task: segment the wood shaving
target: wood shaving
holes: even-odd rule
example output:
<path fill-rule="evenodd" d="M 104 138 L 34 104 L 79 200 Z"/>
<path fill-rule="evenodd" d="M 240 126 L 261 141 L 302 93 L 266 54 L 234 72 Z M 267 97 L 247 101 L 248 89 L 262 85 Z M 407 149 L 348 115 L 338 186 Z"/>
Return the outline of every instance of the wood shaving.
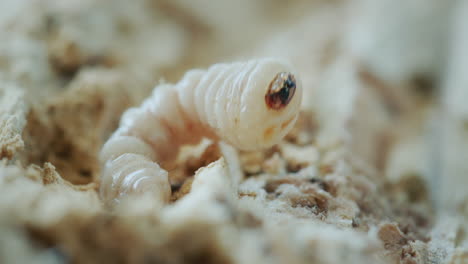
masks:
<path fill-rule="evenodd" d="M 2 0 L 0 4 L 0 190 L 0 263 L 264 263 L 455 264 L 468 263 L 467 152 L 467 34 L 466 21 L 468 6 L 466 1 L 343 0 L 254 1 L 203 1 L 192 5 L 180 0 L 103 0 L 38 1 L 34 0 Z M 125 155 L 119 166 L 137 168 L 161 166 L 167 174 L 165 180 L 142 186 L 151 190 L 110 204 L 101 198 L 100 188 L 106 184 L 98 153 L 120 124 L 137 122 L 144 140 L 159 137 L 158 143 L 145 148 L 146 143 L 132 139 L 110 151 L 111 155 L 136 151 L 147 158 L 137 162 Z M 250 97 L 249 109 L 269 106 L 274 113 L 299 92 L 280 94 L 281 86 L 293 79 L 284 71 L 293 71 L 302 82 L 303 100 L 297 104 L 298 120 L 271 120 L 261 115 L 247 115 L 242 130 L 227 121 L 236 121 L 232 106 L 248 104 L 228 104 L 236 98 L 234 93 L 221 94 L 238 76 L 251 71 L 259 60 L 267 57 L 290 62 L 291 69 L 276 71 L 267 78 L 264 93 Z M 173 136 L 192 137 L 188 129 L 169 129 L 163 137 L 160 128 L 181 125 L 209 124 L 216 128 L 208 133 L 199 133 L 193 142 L 183 142 Z M 186 85 L 181 91 L 155 103 L 152 99 L 183 79 L 189 84 L 199 77 L 204 80 L 201 86 Z M 139 105 L 167 118 L 156 122 L 135 118 L 135 110 L 124 112 Z M 254 131 L 261 131 L 262 136 L 275 136 L 270 124 L 285 123 L 289 132 L 264 145 Z M 189 122 L 173 111 L 176 104 L 184 105 L 189 117 L 202 117 L 203 121 Z"/>

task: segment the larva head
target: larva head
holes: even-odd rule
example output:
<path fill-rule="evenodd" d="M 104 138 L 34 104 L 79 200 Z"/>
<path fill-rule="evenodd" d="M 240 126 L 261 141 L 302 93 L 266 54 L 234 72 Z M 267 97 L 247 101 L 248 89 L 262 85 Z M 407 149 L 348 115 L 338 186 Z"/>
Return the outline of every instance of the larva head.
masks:
<path fill-rule="evenodd" d="M 290 130 L 296 121 L 300 108 L 302 96 L 302 85 L 298 77 L 287 63 L 277 59 L 263 59 L 255 62 L 256 64 L 248 74 L 248 79 L 244 81 L 244 85 L 240 101 L 239 123 L 237 129 L 239 148 L 247 150 L 251 150 L 269 147 L 279 142 Z"/>
<path fill-rule="evenodd" d="M 272 108 L 270 109 L 280 110 L 287 106 L 293 97 L 295 93 L 296 89 L 296 84 L 297 82 L 293 74 L 288 72 L 282 72 L 277 74 L 270 84 L 266 94 L 265 95 L 265 100 L 267 107 Z"/>

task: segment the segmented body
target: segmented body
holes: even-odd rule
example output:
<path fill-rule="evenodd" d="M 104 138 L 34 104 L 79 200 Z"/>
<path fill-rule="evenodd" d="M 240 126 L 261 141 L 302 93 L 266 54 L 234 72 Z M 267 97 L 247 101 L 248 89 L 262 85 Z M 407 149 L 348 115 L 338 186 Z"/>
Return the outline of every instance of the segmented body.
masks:
<path fill-rule="evenodd" d="M 170 196 L 170 188 L 167 171 L 164 170 L 176 157 L 181 146 L 185 144 L 195 144 L 205 137 L 214 140 L 222 140 L 242 150 L 253 150 L 268 147 L 277 143 L 292 127 L 299 111 L 302 89 L 300 82 L 296 80 L 287 63 L 274 59 L 260 59 L 241 63 L 225 64 L 216 64 L 205 70 L 190 70 L 176 85 L 164 84 L 156 88 L 151 96 L 140 107 L 129 109 L 122 117 L 120 126 L 104 146 L 100 157 L 103 164 L 103 174 L 101 182 L 101 196 L 106 201 L 118 200 L 122 196 L 133 193 L 150 192 L 163 201 L 167 201 Z"/>

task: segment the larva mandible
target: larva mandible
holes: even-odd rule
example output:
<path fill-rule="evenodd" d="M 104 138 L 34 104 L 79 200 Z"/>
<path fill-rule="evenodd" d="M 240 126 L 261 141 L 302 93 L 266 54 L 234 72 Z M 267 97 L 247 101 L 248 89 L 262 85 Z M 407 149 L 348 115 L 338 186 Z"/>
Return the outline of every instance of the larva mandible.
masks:
<path fill-rule="evenodd" d="M 103 167 L 103 175 L 101 181 L 101 195 L 104 201 L 118 201 L 121 196 L 134 193 L 150 192 L 163 201 L 167 201 L 170 196 L 170 186 L 165 168 L 175 159 L 181 146 L 185 144 L 195 144 L 205 137 L 214 140 L 222 140 L 239 149 L 246 150 L 254 150 L 269 147 L 280 141 L 292 127 L 298 115 L 302 94 L 302 87 L 300 81 L 293 74 L 290 66 L 279 59 L 268 58 L 229 64 L 216 64 L 205 70 L 190 70 L 177 84 L 162 84 L 157 87 L 150 98 L 146 99 L 140 107 L 127 110 L 122 117 L 119 128 L 104 145 L 100 157 Z"/>

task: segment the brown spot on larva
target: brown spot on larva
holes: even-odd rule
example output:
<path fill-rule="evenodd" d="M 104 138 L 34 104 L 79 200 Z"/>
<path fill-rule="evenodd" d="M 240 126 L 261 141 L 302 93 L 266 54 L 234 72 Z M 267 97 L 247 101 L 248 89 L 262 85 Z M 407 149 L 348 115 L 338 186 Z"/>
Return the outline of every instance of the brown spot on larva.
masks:
<path fill-rule="evenodd" d="M 285 128 L 293 121 L 295 117 L 294 116 L 290 118 L 290 119 L 285 122 L 281 124 L 281 129 L 284 129 Z"/>
<path fill-rule="evenodd" d="M 267 92 L 265 96 L 265 101 L 267 106 L 271 109 L 280 110 L 287 106 L 293 97 L 295 93 L 296 87 L 296 80 L 294 76 L 290 73 L 282 72 L 277 74 L 270 84 Z"/>
<path fill-rule="evenodd" d="M 273 135 L 275 128 L 275 126 L 272 126 L 268 128 L 264 131 L 264 139 L 267 140 L 271 139 L 271 138 Z"/>

